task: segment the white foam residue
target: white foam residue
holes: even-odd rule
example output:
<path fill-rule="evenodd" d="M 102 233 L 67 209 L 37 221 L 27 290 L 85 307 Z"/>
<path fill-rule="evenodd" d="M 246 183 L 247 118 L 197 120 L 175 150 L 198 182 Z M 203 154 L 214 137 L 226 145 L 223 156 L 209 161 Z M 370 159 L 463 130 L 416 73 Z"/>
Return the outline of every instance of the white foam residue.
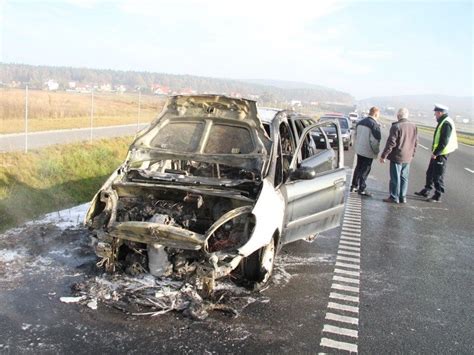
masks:
<path fill-rule="evenodd" d="M 60 301 L 64 303 L 77 303 L 85 299 L 87 297 L 83 296 L 80 296 L 76 297 L 60 297 Z"/>
<path fill-rule="evenodd" d="M 18 249 L 17 250 L 13 250 L 4 249 L 0 250 L 0 262 L 7 263 L 11 262 L 20 258 L 23 258 L 24 256 L 23 251 Z"/>
<path fill-rule="evenodd" d="M 84 218 L 90 204 L 87 203 L 80 205 L 67 209 L 50 213 L 46 215 L 41 219 L 32 221 L 26 224 L 28 225 L 35 224 L 52 223 L 61 229 L 65 230 L 64 229 L 77 226 L 83 223 Z"/>
<path fill-rule="evenodd" d="M 22 330 L 26 330 L 30 328 L 32 326 L 31 324 L 23 323 L 22 322 L 22 327 L 21 325 Z"/>

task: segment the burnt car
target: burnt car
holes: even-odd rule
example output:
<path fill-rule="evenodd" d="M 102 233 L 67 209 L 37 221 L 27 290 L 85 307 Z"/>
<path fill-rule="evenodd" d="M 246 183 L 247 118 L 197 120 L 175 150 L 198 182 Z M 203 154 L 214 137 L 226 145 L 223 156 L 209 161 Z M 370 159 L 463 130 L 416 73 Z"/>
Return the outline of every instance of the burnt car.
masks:
<path fill-rule="evenodd" d="M 339 124 L 341 130 L 341 134 L 344 150 L 348 150 L 353 145 L 353 141 L 351 125 L 349 118 L 347 116 L 340 114 L 331 114 L 320 117 L 319 121 L 326 121 L 337 120 Z M 334 127 L 330 127 L 323 130 L 326 134 L 326 137 L 316 135 L 315 140 L 318 146 L 319 147 L 323 147 L 326 143 L 327 140 L 333 147 L 338 145 L 337 133 Z"/>
<path fill-rule="evenodd" d="M 147 271 L 156 276 L 170 276 L 195 280 L 206 293 L 212 292 L 215 280 L 231 274 L 257 287 L 264 285 L 270 278 L 276 253 L 283 244 L 307 237 L 337 226 L 343 212 L 343 192 L 346 178 L 341 147 L 317 149 L 311 134 L 325 126 L 333 126 L 336 132 L 340 133 L 339 125 L 332 123 L 315 123 L 309 119 L 282 111 L 267 112 L 266 120 L 260 120 L 255 101 L 213 95 L 171 96 L 159 116 L 137 136 L 131 145 L 125 161 L 103 185 L 93 199 L 85 220 L 91 231 L 95 252 L 101 259 L 98 264 L 110 271 L 121 269 Z"/>

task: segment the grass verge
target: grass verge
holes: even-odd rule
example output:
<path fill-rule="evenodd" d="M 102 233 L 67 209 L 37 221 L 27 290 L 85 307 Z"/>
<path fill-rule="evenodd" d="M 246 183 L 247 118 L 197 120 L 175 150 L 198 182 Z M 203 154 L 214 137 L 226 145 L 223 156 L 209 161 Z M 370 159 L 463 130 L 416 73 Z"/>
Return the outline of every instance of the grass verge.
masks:
<path fill-rule="evenodd" d="M 462 133 L 457 132 L 458 143 L 462 143 L 470 146 L 474 146 L 474 135 L 470 135 Z M 421 126 L 418 125 L 418 131 L 421 131 L 427 133 L 433 134 L 434 132 L 434 128 L 432 128 Z"/>
<path fill-rule="evenodd" d="M 69 207 L 89 201 L 114 169 L 118 167 L 125 158 L 132 137 L 99 140 L 92 143 L 81 143 L 66 145 L 58 145 L 27 153 L 7 153 L 1 154 L 0 177 L 0 232 L 46 213 Z"/>

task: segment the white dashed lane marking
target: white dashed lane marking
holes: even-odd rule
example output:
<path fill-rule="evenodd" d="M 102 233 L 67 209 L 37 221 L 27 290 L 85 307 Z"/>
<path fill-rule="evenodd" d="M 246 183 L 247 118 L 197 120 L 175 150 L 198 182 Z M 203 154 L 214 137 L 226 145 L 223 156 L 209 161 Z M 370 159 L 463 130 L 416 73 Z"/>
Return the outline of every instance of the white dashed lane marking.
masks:
<path fill-rule="evenodd" d="M 425 146 L 418 143 L 418 146 L 426 150 L 430 149 L 429 148 Z"/>
<path fill-rule="evenodd" d="M 323 332 L 328 332 L 340 335 L 343 335 L 357 338 L 358 336 L 358 332 L 359 331 L 355 330 L 328 325 L 324 325 Z"/>
<path fill-rule="evenodd" d="M 471 173 L 474 173 L 474 170 L 472 170 L 468 168 L 464 168 L 465 170 Z"/>
<path fill-rule="evenodd" d="M 320 343 L 321 347 L 346 351 L 354 353 L 358 353 L 358 333 L 359 315 L 360 270 L 361 222 L 361 198 L 355 193 L 351 193 L 348 198 L 342 226 L 331 289 L 338 292 L 330 292 L 326 315 L 325 316 L 325 323 L 322 330 L 323 336 Z"/>

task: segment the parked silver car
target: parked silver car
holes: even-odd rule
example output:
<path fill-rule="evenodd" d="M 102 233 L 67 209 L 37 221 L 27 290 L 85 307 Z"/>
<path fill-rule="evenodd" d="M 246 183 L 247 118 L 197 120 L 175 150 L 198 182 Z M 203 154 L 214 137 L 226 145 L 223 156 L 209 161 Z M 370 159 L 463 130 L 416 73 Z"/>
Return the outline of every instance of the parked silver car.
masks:
<path fill-rule="evenodd" d="M 335 150 L 328 145 L 322 149 L 317 149 L 312 137 L 313 132 L 331 124 L 340 135 L 339 124 L 329 122 L 316 124 L 309 118 L 284 111 L 262 111 L 259 115 L 255 101 L 212 95 L 196 96 L 170 96 L 161 114 L 133 141 L 125 161 L 103 185 L 92 201 L 85 222 L 91 228 L 96 253 L 101 259 L 100 264 L 108 270 L 148 271 L 157 276 L 170 276 L 193 279 L 207 292 L 211 292 L 216 280 L 232 273 L 258 287 L 264 285 L 270 277 L 276 252 L 284 244 L 307 237 L 337 226 L 343 211 L 343 194 L 346 177 L 343 161 L 342 142 Z"/>

